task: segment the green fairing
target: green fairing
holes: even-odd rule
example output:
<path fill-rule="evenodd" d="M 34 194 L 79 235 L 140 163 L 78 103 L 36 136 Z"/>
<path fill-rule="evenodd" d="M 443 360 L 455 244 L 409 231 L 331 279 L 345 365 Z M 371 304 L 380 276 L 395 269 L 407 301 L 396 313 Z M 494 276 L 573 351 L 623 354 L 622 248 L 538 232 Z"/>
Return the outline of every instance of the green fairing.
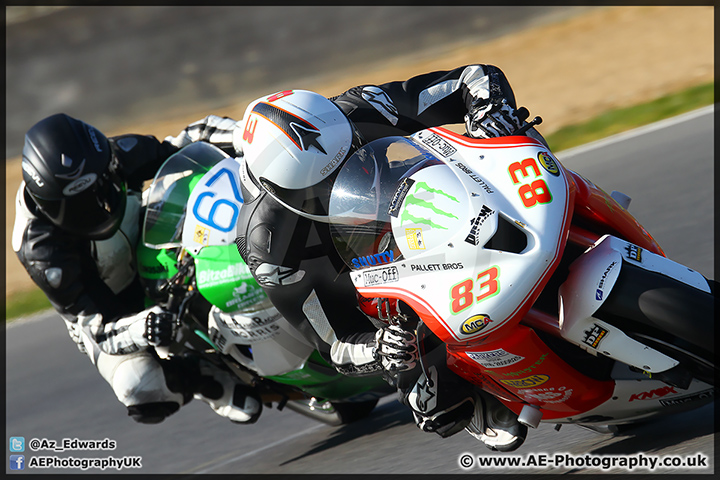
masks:
<path fill-rule="evenodd" d="M 202 296 L 222 311 L 229 313 L 243 310 L 263 301 L 266 297 L 264 292 L 255 280 L 239 253 L 236 246 L 234 244 L 221 246 L 207 246 L 201 249 L 198 254 L 194 255 L 196 270 L 196 280 L 198 289 Z"/>
<path fill-rule="evenodd" d="M 176 259 L 174 252 L 164 249 L 159 250 L 147 248 L 141 241 L 136 251 L 137 255 L 138 271 L 141 278 L 151 280 L 167 280 L 177 273 Z"/>
<path fill-rule="evenodd" d="M 315 351 L 301 369 L 278 376 L 266 377 L 279 383 L 301 387 L 303 391 L 319 399 L 330 400 L 346 400 L 354 396 L 370 390 L 387 388 L 387 384 L 380 375 L 375 377 L 351 377 L 340 374 Z"/>

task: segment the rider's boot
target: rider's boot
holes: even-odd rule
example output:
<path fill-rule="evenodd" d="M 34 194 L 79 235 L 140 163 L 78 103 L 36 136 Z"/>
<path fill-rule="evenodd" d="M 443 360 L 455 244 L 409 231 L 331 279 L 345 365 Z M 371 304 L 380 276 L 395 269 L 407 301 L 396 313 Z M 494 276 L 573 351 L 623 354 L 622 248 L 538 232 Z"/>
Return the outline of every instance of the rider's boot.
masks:
<path fill-rule="evenodd" d="M 262 409 L 262 404 L 258 394 L 253 387 L 244 383 L 229 372 L 196 355 L 172 356 L 171 358 L 163 361 L 163 365 L 169 386 L 172 391 L 181 392 L 185 395 L 185 403 L 194 398 L 205 402 L 219 415 L 226 418 L 235 423 L 254 423 L 260 416 Z"/>
<path fill-rule="evenodd" d="M 491 395 L 485 392 L 477 392 L 475 402 L 475 412 L 469 425 L 465 426 L 466 431 L 481 441 L 491 450 L 504 452 L 516 450 L 523 444 L 527 434 L 527 426 L 519 423 L 517 415 Z"/>
<path fill-rule="evenodd" d="M 200 377 L 194 397 L 206 403 L 219 415 L 227 418 L 236 423 L 254 423 L 260 416 L 262 409 L 262 403 L 254 388 L 244 383 L 228 372 L 207 361 L 200 360 Z"/>

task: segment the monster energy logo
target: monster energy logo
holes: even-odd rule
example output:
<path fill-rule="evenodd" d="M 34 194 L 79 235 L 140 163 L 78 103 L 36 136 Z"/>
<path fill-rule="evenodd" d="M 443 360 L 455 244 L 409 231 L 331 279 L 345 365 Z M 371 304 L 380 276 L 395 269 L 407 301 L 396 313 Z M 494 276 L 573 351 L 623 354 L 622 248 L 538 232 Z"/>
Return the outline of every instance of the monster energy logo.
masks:
<path fill-rule="evenodd" d="M 407 209 L 411 206 L 415 206 L 421 208 L 426 208 L 438 215 L 457 219 L 458 217 L 437 207 L 430 202 L 414 195 L 418 190 L 422 189 L 430 193 L 436 194 L 444 196 L 453 201 L 459 203 L 457 198 L 444 192 L 444 191 L 430 187 L 426 182 L 417 182 L 414 192 L 406 196 L 405 201 L 405 207 L 400 217 L 402 225 L 406 220 L 416 224 L 425 224 L 432 228 L 447 229 L 447 227 L 438 224 L 427 218 L 416 217 Z"/>

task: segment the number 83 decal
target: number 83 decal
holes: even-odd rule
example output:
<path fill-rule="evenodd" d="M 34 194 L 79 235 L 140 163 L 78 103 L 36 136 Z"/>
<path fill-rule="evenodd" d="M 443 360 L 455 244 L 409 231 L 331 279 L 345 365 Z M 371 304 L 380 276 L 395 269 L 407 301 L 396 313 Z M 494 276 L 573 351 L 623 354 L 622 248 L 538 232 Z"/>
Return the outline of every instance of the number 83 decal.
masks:
<path fill-rule="evenodd" d="M 500 290 L 500 285 L 498 281 L 499 273 L 499 266 L 494 266 L 476 275 L 475 281 L 471 278 L 466 279 L 456 284 L 452 287 L 450 292 L 451 300 L 451 313 L 457 314 L 470 307 L 475 303 L 483 301 L 498 294 Z"/>
<path fill-rule="evenodd" d="M 537 162 L 534 158 L 528 158 L 519 162 L 515 162 L 509 165 L 508 172 L 512 180 L 515 185 L 522 183 L 518 189 L 518 193 L 524 206 L 528 208 L 532 207 L 538 204 L 546 204 L 552 202 L 553 197 L 547 184 L 543 179 L 538 179 L 542 174 Z M 534 176 L 536 179 L 529 182 L 525 178 Z"/>

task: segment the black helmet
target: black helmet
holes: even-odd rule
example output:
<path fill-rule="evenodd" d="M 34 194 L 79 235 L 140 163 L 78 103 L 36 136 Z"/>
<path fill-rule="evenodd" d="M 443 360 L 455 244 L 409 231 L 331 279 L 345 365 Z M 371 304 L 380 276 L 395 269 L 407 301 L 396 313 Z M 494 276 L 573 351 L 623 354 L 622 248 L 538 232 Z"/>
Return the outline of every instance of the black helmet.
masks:
<path fill-rule="evenodd" d="M 56 114 L 38 122 L 26 133 L 22 162 L 23 175 L 26 191 L 41 211 L 53 224 L 79 237 L 99 239 L 109 238 L 119 227 L 124 214 L 126 202 L 126 186 L 117 171 L 117 163 L 111 151 L 108 139 L 99 131 L 90 125 L 64 114 Z"/>

